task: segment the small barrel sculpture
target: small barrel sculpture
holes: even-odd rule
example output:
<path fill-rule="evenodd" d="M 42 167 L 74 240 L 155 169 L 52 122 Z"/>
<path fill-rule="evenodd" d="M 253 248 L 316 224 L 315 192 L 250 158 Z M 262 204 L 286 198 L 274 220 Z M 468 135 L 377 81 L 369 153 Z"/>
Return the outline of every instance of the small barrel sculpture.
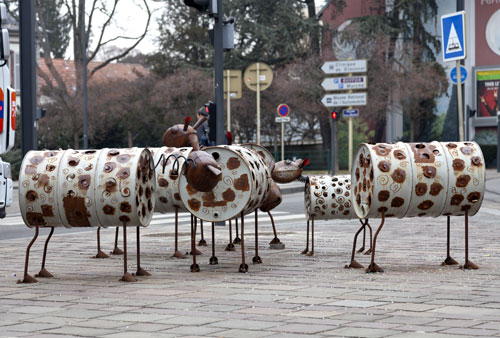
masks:
<path fill-rule="evenodd" d="M 31 151 L 27 153 L 22 163 L 19 179 L 19 198 L 22 217 L 28 227 L 36 227 L 35 237 L 28 246 L 25 269 L 24 282 L 33 282 L 37 280 L 27 274 L 30 247 L 36 239 L 39 227 L 48 227 L 52 228 L 45 245 L 42 267 L 39 277 L 52 276 L 44 269 L 47 245 L 55 227 L 106 227 L 123 225 L 125 253 L 126 255 L 126 226 L 140 227 L 149 225 L 154 210 L 155 172 L 150 150 L 137 148 L 121 149 L 104 149 L 99 150 Z M 123 280 L 134 281 L 134 277 L 127 273 L 126 256 Z M 138 275 L 145 271 L 140 268 L 140 258 L 138 250 Z"/>
<path fill-rule="evenodd" d="M 305 188 L 305 211 L 307 222 L 307 232 L 306 249 L 300 253 L 310 256 L 314 256 L 314 220 L 325 220 L 340 219 L 345 220 L 358 219 L 353 207 L 351 199 L 351 177 L 348 175 L 338 175 L 336 176 L 322 175 L 320 176 L 311 176 L 307 178 Z M 360 264 L 354 261 L 354 255 L 356 244 L 357 235 L 368 226 L 370 233 L 370 244 L 371 242 L 371 228 L 366 219 L 365 222 L 361 221 L 362 226 L 355 236 L 353 250 L 353 256 L 351 260 L 351 267 L 362 267 Z M 311 251 L 309 251 L 309 225 L 310 221 L 312 226 L 311 231 Z M 363 241 L 363 245 L 358 252 L 364 252 L 366 235 L 364 232 Z M 371 253 L 370 249 L 365 253 Z"/>
<path fill-rule="evenodd" d="M 485 171 L 484 160 L 480 147 L 474 142 L 434 142 L 427 143 L 361 144 L 355 157 L 352 172 L 354 210 L 359 218 L 382 218 L 381 224 L 375 235 L 374 239 L 371 264 L 367 271 L 372 272 L 381 270 L 374 262 L 376 239 L 386 217 L 398 217 L 428 216 L 437 217 L 443 215 L 448 216 L 448 256 L 445 264 L 457 263 L 449 256 L 449 216 L 465 216 L 466 237 L 465 242 L 465 268 L 478 268 L 468 258 L 468 217 L 477 213 L 483 200 L 485 181 Z"/>
<path fill-rule="evenodd" d="M 246 272 L 249 267 L 245 264 L 244 249 L 244 221 L 243 216 L 256 210 L 267 198 L 271 189 L 271 177 L 270 170 L 259 154 L 242 146 L 232 145 L 208 147 L 203 149 L 215 159 L 222 172 L 222 177 L 214 189 L 208 192 L 197 191 L 189 184 L 185 176 L 180 177 L 179 189 L 182 201 L 188 210 L 196 217 L 209 222 L 226 221 L 241 215 L 242 264 L 240 266 L 240 272 Z M 212 252 L 211 265 L 218 263 L 212 246 Z M 191 270 L 196 271 L 200 270 L 194 261 Z M 212 238 L 214 231 L 212 226 Z"/>

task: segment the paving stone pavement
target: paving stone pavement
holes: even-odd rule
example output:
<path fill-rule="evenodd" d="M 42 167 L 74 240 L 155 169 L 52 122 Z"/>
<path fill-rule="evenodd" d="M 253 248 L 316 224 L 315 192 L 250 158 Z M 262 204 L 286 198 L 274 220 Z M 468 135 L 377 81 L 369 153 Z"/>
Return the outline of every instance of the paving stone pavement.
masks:
<path fill-rule="evenodd" d="M 142 266 L 152 273 L 152 277 L 138 277 L 138 283 L 126 283 L 118 281 L 123 273 L 123 256 L 115 256 L 101 260 L 90 258 L 95 252 L 95 231 L 57 235 L 57 229 L 50 243 L 47 267 L 56 277 L 33 284 L 15 284 L 22 277 L 27 238 L 0 241 L 0 337 L 196 337 L 303 337 L 313 335 L 319 337 L 447 337 L 500 336 L 500 234 L 498 226 L 500 191 L 491 181 L 488 187 L 491 191 L 478 214 L 470 219 L 470 259 L 481 267 L 475 271 L 464 271 L 454 266 L 444 267 L 440 265 L 446 254 L 446 218 L 388 219 L 381 232 L 377 244 L 376 262 L 386 270 L 382 274 L 368 274 L 361 270 L 344 269 L 350 258 L 353 235 L 360 222 L 355 221 L 316 221 L 315 255 L 310 257 L 299 254 L 305 247 L 305 221 L 300 217 L 277 223 L 280 239 L 287 245 L 285 250 L 269 250 L 268 245 L 272 232 L 267 223 L 260 230 L 259 252 L 264 264 L 252 264 L 254 241 L 252 216 L 245 224 L 248 274 L 237 273 L 241 257 L 240 247 L 234 252 L 225 252 L 227 228 L 216 227 L 216 248 L 219 265 L 209 265 L 210 247 L 200 247 L 204 254 L 198 257 L 201 269 L 199 273 L 189 273 L 190 259 L 179 260 L 171 257 L 174 244 L 171 225 L 157 224 L 141 230 Z M 462 218 L 452 217 L 452 256 L 463 264 L 464 229 Z M 31 253 L 30 272 L 33 276 L 40 268 L 43 242 L 48 231 L 43 230 Z M 128 229 L 129 271 L 135 271 L 135 230 Z M 113 247 L 114 229 L 102 230 L 102 246 L 108 251 Z M 184 235 L 180 239 L 180 249 L 189 251 L 189 239 Z M 370 257 L 359 253 L 356 259 L 367 267 Z M 377 220 L 370 222 L 376 229 Z M 205 229 L 210 244 L 209 230 Z"/>

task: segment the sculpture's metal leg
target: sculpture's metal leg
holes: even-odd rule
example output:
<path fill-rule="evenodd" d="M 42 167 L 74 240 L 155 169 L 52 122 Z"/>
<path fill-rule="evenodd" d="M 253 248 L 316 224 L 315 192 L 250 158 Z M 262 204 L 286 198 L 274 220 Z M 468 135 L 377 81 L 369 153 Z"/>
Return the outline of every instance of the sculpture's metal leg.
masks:
<path fill-rule="evenodd" d="M 136 240 L 137 246 L 137 270 L 135 275 L 138 276 L 151 276 L 151 273 L 141 267 L 140 258 L 140 228 L 141 227 L 137 226 L 136 231 L 136 236 L 137 236 Z"/>
<path fill-rule="evenodd" d="M 209 260 L 210 265 L 214 265 L 218 264 L 218 260 L 216 256 L 215 255 L 215 224 L 216 223 L 212 222 L 212 255 Z"/>
<path fill-rule="evenodd" d="M 369 221 L 367 218 L 366 222 L 366 226 L 368 227 L 370 235 L 370 248 L 363 254 L 367 255 L 371 254 L 372 250 L 373 241 L 372 234 L 372 228 L 369 223 Z"/>
<path fill-rule="evenodd" d="M 443 265 L 458 265 L 459 263 L 454 259 L 450 256 L 450 216 L 447 216 L 447 254 L 446 259 L 440 264 Z"/>
<path fill-rule="evenodd" d="M 34 283 L 38 282 L 37 279 L 28 274 L 29 256 L 31 247 L 32 247 L 38 236 L 39 232 L 39 228 L 37 225 L 35 229 L 35 234 L 33 238 L 30 242 L 26 250 L 25 264 L 23 280 L 18 280 L 17 283 Z"/>
<path fill-rule="evenodd" d="M 196 229 L 193 215 L 191 215 L 191 252 L 195 254 L 192 255 L 193 259 L 193 262 L 190 268 L 191 273 L 192 272 L 199 272 L 200 270 L 199 266 L 196 262 L 196 253 L 195 246 Z"/>
<path fill-rule="evenodd" d="M 479 269 L 479 266 L 469 261 L 469 257 L 468 253 L 469 249 L 468 244 L 468 217 L 469 207 L 466 207 L 465 210 L 465 263 L 463 267 L 463 269 Z"/>
<path fill-rule="evenodd" d="M 305 255 L 309 256 L 313 256 L 314 254 L 314 218 L 312 215 L 311 220 L 311 251 L 310 251 Z"/>
<path fill-rule="evenodd" d="M 54 232 L 55 227 L 52 227 L 48 236 L 45 242 L 43 254 L 42 263 L 41 269 L 39 273 L 35 275 L 35 277 L 50 278 L 54 276 L 45 268 L 46 259 L 48 244 Z"/>
<path fill-rule="evenodd" d="M 104 258 L 108 258 L 110 257 L 101 250 L 100 239 L 100 233 L 101 227 L 98 227 L 97 232 L 97 254 L 92 258 L 98 258 L 102 259 Z"/>
<path fill-rule="evenodd" d="M 366 270 L 366 272 L 383 272 L 383 269 L 378 266 L 375 262 L 375 258 L 376 242 L 378 235 L 380 232 L 384 224 L 385 220 L 385 212 L 382 212 L 381 224 L 379 226 L 375 234 L 373 241 L 371 257 L 371 262 L 369 266 Z"/>
<path fill-rule="evenodd" d="M 195 238 L 195 242 L 196 240 L 197 224 L 198 219 L 199 218 L 196 217 L 192 218 L 192 223 L 194 223 Z M 196 246 L 195 245 L 194 252 L 196 252 L 196 255 L 202 255 L 202 252 L 196 248 Z M 193 255 L 193 250 L 192 250 L 188 253 L 191 255 Z M 201 219 L 200 222 L 201 224 Z M 194 219 L 194 222 L 193 221 Z"/>
<path fill-rule="evenodd" d="M 354 237 L 353 246 L 350 264 L 345 266 L 345 268 L 363 268 L 363 265 L 362 265 L 355 260 L 356 246 L 356 244 L 358 236 L 362 230 L 365 231 L 367 222 L 369 221 L 367 219 L 364 223 L 361 219 L 360 222 L 361 222 L 361 226 L 356 233 Z M 361 251 L 357 251 L 358 253 Z"/>
<path fill-rule="evenodd" d="M 366 237 L 366 227 L 363 225 L 363 242 L 362 247 L 358 250 L 357 251 L 358 253 L 362 253 L 365 249 Z M 361 219 L 360 221 L 362 224 L 363 224 L 363 223 Z"/>
<path fill-rule="evenodd" d="M 204 221 L 200 219 L 200 230 L 201 238 L 199 242 L 198 241 L 198 246 L 207 246 L 207 244 L 204 238 L 203 222 Z"/>
<path fill-rule="evenodd" d="M 244 215 L 245 214 L 241 213 L 241 244 L 242 258 L 242 262 L 239 268 L 239 272 L 245 273 L 248 272 L 248 266 L 245 262 L 245 255 L 244 236 Z"/>
<path fill-rule="evenodd" d="M 120 280 L 120 281 L 129 282 L 137 282 L 136 278 L 129 273 L 128 274 L 127 267 L 127 251 L 126 232 L 126 224 L 124 221 L 123 226 L 123 243 L 124 251 L 123 249 L 124 261 L 124 274 Z"/>
<path fill-rule="evenodd" d="M 229 220 L 229 245 L 228 243 L 224 251 L 235 251 L 235 247 L 232 241 L 232 222 L 233 221 Z"/>
<path fill-rule="evenodd" d="M 233 243 L 235 244 L 239 244 L 241 243 L 241 239 L 239 238 L 238 229 L 238 216 L 237 218 L 236 216 L 235 221 L 236 237 L 234 238 Z"/>
<path fill-rule="evenodd" d="M 178 249 L 178 207 L 175 207 L 175 236 L 174 240 L 175 242 L 174 253 L 172 257 L 179 258 L 181 259 L 186 258 L 184 254 L 181 253 Z"/>
<path fill-rule="evenodd" d="M 123 253 L 123 252 L 118 246 L 118 245 L 119 227 L 116 227 L 115 238 L 114 249 L 110 253 L 114 255 L 122 255 Z"/>
<path fill-rule="evenodd" d="M 310 222 L 308 218 L 307 223 L 307 227 L 306 244 L 306 248 L 300 253 L 303 254 L 307 254 L 309 250 L 309 230 Z"/>
<path fill-rule="evenodd" d="M 255 213 L 255 255 L 252 260 L 254 264 L 261 264 L 262 262 L 262 261 L 258 253 L 258 212 L 256 208 Z"/>
<path fill-rule="evenodd" d="M 268 212 L 267 212 L 271 220 L 274 236 L 273 240 L 270 241 L 270 244 L 276 244 L 281 243 L 281 242 L 277 235 L 277 232 L 273 217 L 272 216 L 269 210 Z"/>

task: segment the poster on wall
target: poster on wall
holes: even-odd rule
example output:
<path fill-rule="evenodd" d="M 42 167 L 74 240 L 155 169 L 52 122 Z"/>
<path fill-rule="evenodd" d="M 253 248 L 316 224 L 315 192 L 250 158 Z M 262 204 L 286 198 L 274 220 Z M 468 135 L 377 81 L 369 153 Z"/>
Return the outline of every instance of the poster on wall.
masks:
<path fill-rule="evenodd" d="M 500 80 L 500 69 L 490 69 L 486 70 L 476 70 L 477 100 L 477 117 L 487 117 L 496 116 L 499 110 L 498 103 L 498 98 L 499 92 L 498 92 Z"/>

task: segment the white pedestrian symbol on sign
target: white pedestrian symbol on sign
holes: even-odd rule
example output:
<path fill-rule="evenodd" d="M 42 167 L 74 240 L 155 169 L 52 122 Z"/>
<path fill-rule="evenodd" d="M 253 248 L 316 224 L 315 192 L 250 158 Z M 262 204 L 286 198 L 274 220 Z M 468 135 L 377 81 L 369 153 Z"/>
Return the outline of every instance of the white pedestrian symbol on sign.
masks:
<path fill-rule="evenodd" d="M 446 50 L 446 53 L 456 52 L 463 51 L 462 46 L 458 37 L 454 24 L 452 22 L 447 46 Z"/>

